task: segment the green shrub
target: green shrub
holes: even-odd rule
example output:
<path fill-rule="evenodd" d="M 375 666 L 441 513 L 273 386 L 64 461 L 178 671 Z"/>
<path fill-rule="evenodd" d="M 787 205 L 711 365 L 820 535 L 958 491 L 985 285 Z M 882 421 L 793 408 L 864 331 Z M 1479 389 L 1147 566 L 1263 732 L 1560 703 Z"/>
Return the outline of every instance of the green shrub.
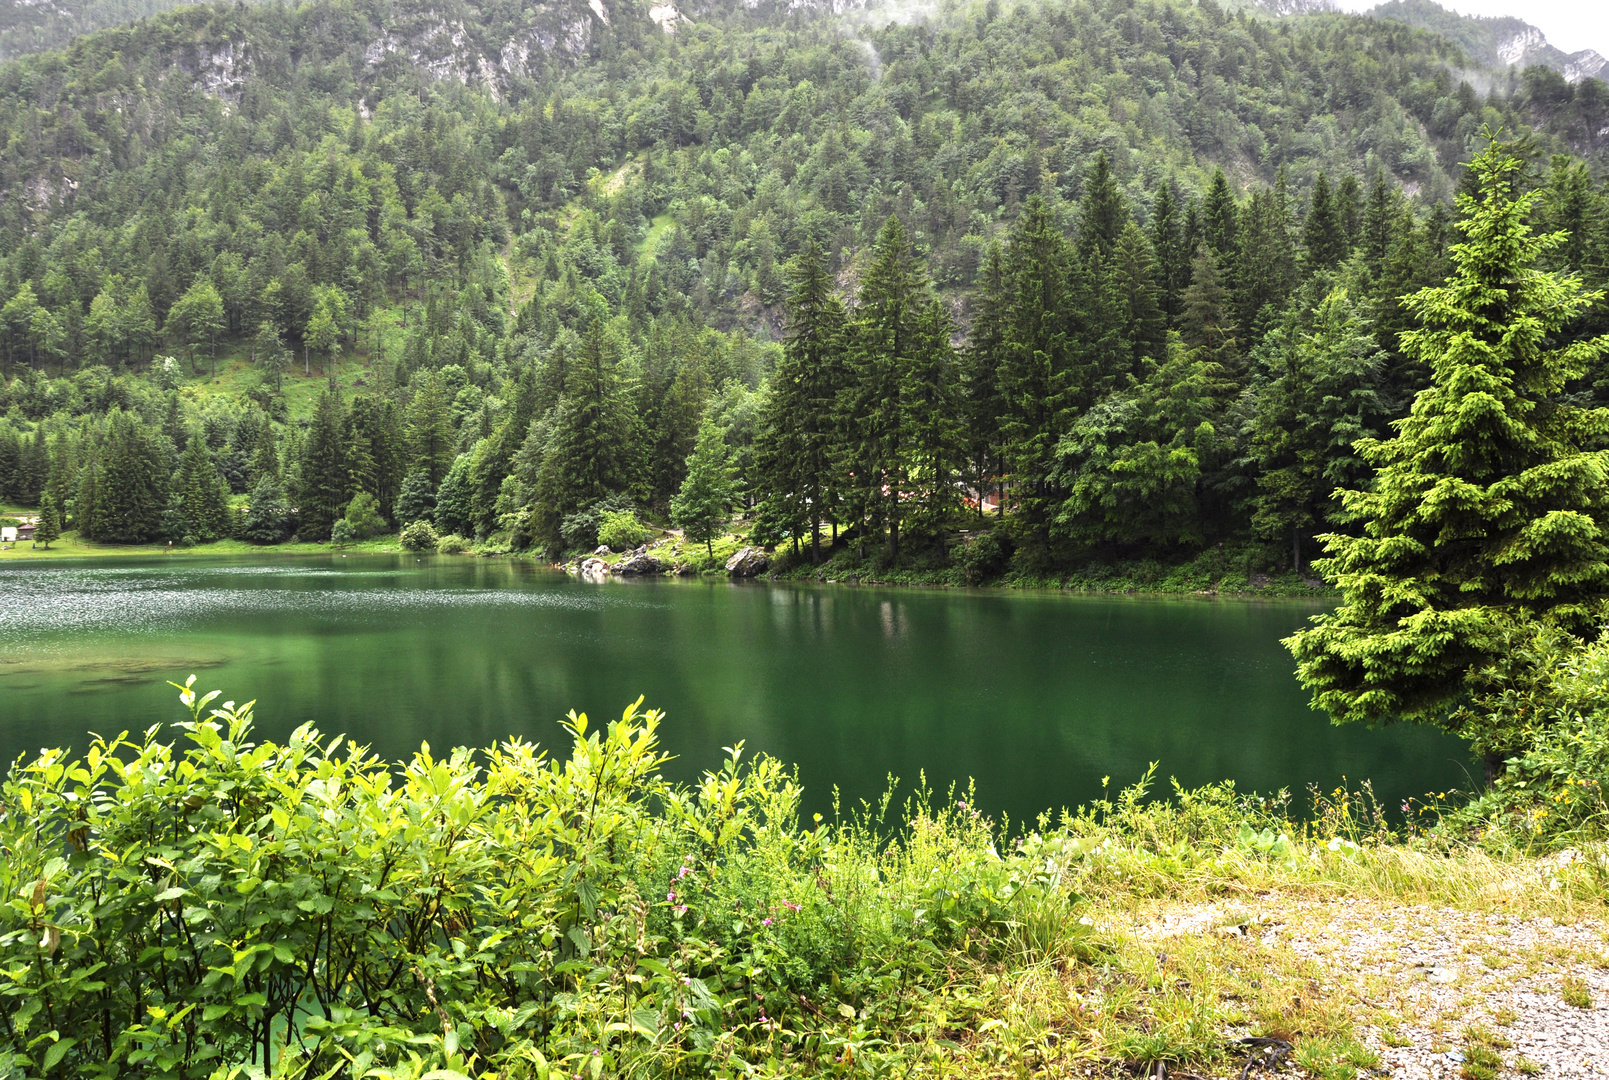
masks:
<path fill-rule="evenodd" d="M 341 518 L 336 521 L 332 527 L 331 542 L 335 544 L 348 544 L 359 538 L 352 522 L 345 518 Z"/>
<path fill-rule="evenodd" d="M 608 512 L 635 515 L 635 506 L 630 496 L 619 493 L 612 493 L 563 518 L 560 531 L 564 547 L 569 550 L 591 550 L 600 544 L 599 534 L 601 517 Z"/>
<path fill-rule="evenodd" d="M 455 534 L 450 534 L 440 538 L 437 542 L 436 547 L 437 554 L 448 555 L 459 554 L 469 551 L 472 545 L 470 541 L 463 537 Z"/>
<path fill-rule="evenodd" d="M 1499 755 L 1501 767 L 1490 786 L 1469 803 L 1450 812 L 1442 823 L 1453 831 L 1516 842 L 1523 846 L 1555 847 L 1604 836 L 1609 818 L 1609 635 L 1587 645 L 1543 627 L 1517 636 L 1500 670 L 1488 670 L 1474 679 L 1479 689 L 1462 718 L 1464 734 L 1481 744 L 1516 747 Z"/>
<path fill-rule="evenodd" d="M 954 559 L 963 572 L 967 584 L 977 584 L 1000 575 L 1008 566 L 1015 546 L 1005 528 L 998 527 L 975 536 L 956 550 Z"/>
<path fill-rule="evenodd" d="M 379 1069 L 530 1076 L 618 1075 L 736 1076 L 775 1057 L 774 1024 L 790 1031 L 801 1066 L 828 1061 L 846 1045 L 884 1046 L 910 1017 L 912 994 L 948 979 L 940 949 L 1020 940 L 1020 949 L 1049 952 L 1069 913 L 1054 859 L 998 855 L 988 821 L 962 807 L 934 812 L 919 800 L 891 838 L 864 821 L 799 828 L 797 784 L 775 760 L 741 761 L 741 744 L 693 787 L 673 786 L 660 775 L 659 714 L 633 705 L 605 728 L 571 713 L 569 753 L 552 757 L 517 739 L 478 755 L 459 749 L 440 759 L 424 749 L 396 767 L 303 725 L 281 745 L 252 739 L 252 707 L 196 695 L 193 676 L 180 693 L 190 713 L 180 746 L 144 737 L 93 741 L 81 760 L 53 750 L 14 768 L 0 792 L 0 993 L 8 1023 L 0 1027 L 0 1056 L 16 1074 L 202 1077 L 242 1066 L 252 1075 L 364 1077 Z"/>
<path fill-rule="evenodd" d="M 597 536 L 599 544 L 607 546 L 615 551 L 625 551 L 634 548 L 643 542 L 647 533 L 637 520 L 634 511 L 606 511 L 600 514 Z"/>
<path fill-rule="evenodd" d="M 348 522 L 352 532 L 357 539 L 366 539 L 377 534 L 385 528 L 385 523 L 379 512 L 378 500 L 371 493 L 361 491 L 354 495 L 347 507 L 344 518 Z"/>
<path fill-rule="evenodd" d="M 410 551 L 430 551 L 435 549 L 438 543 L 438 538 L 434 528 L 429 521 L 420 520 L 407 525 L 401 532 L 399 540 L 402 549 Z"/>

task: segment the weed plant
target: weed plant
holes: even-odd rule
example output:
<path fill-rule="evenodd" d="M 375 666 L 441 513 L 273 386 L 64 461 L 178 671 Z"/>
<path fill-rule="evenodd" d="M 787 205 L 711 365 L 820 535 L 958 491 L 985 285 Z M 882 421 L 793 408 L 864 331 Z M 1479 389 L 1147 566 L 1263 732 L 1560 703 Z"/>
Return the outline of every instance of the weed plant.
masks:
<path fill-rule="evenodd" d="M 1552 883 L 1505 855 L 1447 849 L 1385 829 L 1356 797 L 1330 800 L 1312 821 L 1293 822 L 1286 799 L 1245 796 L 1228 783 L 1151 798 L 1152 775 L 1113 797 L 1010 834 L 976 810 L 967 791 L 940 799 L 926 792 L 803 823 L 794 774 L 772 758 L 745 759 L 741 744 L 691 787 L 664 780 L 658 714 L 635 704 L 603 728 L 571 713 L 563 760 L 518 739 L 482 752 L 422 750 L 397 765 L 303 726 L 281 744 L 253 739 L 251 707 L 197 694 L 190 680 L 181 745 L 129 734 L 93 741 L 82 758 L 51 750 L 14 767 L 0 792 L 0 1072 L 49 1077 L 235 1077 L 600 1080 L 605 1076 L 938 1075 L 1174 1065 L 1207 1073 L 1239 1067 L 1238 1034 L 1290 1042 L 1307 1071 L 1340 1079 L 1371 1063 L 1351 1032 L 1350 1002 L 1323 992 L 1318 970 L 1232 910 L 1211 932 L 1174 938 L 1164 950 L 1123 930 L 1130 915 L 1157 903 L 1244 896 L 1275 887 L 1447 903 L 1519 903 L 1562 914 L 1603 895 L 1585 860 L 1560 867 Z"/>

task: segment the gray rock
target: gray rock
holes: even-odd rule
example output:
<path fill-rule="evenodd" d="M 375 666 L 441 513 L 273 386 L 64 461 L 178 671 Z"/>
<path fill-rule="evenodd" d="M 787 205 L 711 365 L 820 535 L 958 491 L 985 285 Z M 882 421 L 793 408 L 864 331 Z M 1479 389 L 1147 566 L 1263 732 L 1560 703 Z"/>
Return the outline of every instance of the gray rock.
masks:
<path fill-rule="evenodd" d="M 592 553 L 596 557 L 606 556 L 613 553 L 611 549 L 606 545 L 601 545 Z"/>
<path fill-rule="evenodd" d="M 726 561 L 725 568 L 728 573 L 737 577 L 752 577 L 764 572 L 769 567 L 769 557 L 763 549 L 745 546 Z"/>
<path fill-rule="evenodd" d="M 658 559 L 645 553 L 635 553 L 613 566 L 613 572 L 618 575 L 637 575 L 658 573 L 661 569 L 661 565 Z"/>
<path fill-rule="evenodd" d="M 585 560 L 580 564 L 580 573 L 585 576 L 594 576 L 601 575 L 607 572 L 609 566 L 599 558 L 593 557 Z"/>

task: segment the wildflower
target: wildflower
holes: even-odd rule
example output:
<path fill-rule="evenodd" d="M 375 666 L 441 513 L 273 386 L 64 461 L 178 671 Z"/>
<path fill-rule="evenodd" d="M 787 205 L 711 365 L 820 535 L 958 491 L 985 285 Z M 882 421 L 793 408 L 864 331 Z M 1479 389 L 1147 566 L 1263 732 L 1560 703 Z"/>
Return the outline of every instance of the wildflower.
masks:
<path fill-rule="evenodd" d="M 666 898 L 667 902 L 674 903 L 677 898 L 675 891 L 668 891 Z"/>
<path fill-rule="evenodd" d="M 688 910 L 688 906 L 684 904 L 680 904 L 673 909 L 674 913 L 678 918 L 684 916 Z"/>
<path fill-rule="evenodd" d="M 762 926 L 768 926 L 772 925 L 772 921 L 769 917 L 762 920 Z"/>
<path fill-rule="evenodd" d="M 788 908 L 795 912 L 798 912 L 802 910 L 802 905 L 795 903 L 784 901 L 783 906 Z"/>

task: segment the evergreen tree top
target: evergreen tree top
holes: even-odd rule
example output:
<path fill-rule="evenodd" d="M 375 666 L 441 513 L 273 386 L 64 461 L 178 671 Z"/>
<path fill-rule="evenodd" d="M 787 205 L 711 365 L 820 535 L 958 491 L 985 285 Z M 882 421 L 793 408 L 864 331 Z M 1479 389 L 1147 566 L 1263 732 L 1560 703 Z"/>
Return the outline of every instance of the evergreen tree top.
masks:
<path fill-rule="evenodd" d="M 1402 335 L 1402 350 L 1430 368 L 1432 384 L 1419 393 L 1393 439 L 1359 441 L 1358 450 L 1377 471 L 1370 488 L 1340 492 L 1348 516 L 1363 524 L 1363 536 L 1325 536 L 1329 557 L 1315 566 L 1344 591 L 1341 607 L 1289 641 L 1316 704 L 1340 720 L 1384 721 L 1398 717 L 1452 723 L 1473 674 L 1502 658 L 1515 627 L 1539 621 L 1577 633 L 1590 631 L 1609 592 L 1609 452 L 1597 449 L 1609 433 L 1609 410 L 1580 408 L 1562 393 L 1588 362 L 1609 351 L 1609 337 L 1557 344 L 1565 326 L 1600 298 L 1573 276 L 1541 271 L 1536 263 L 1561 240 L 1558 234 L 1536 234 L 1529 221 L 1538 194 L 1521 192 L 1522 160 L 1494 136 L 1470 165 L 1474 194 L 1460 197 L 1462 243 L 1452 245 L 1454 273 L 1447 281 L 1403 299 L 1423 325 Z"/>

